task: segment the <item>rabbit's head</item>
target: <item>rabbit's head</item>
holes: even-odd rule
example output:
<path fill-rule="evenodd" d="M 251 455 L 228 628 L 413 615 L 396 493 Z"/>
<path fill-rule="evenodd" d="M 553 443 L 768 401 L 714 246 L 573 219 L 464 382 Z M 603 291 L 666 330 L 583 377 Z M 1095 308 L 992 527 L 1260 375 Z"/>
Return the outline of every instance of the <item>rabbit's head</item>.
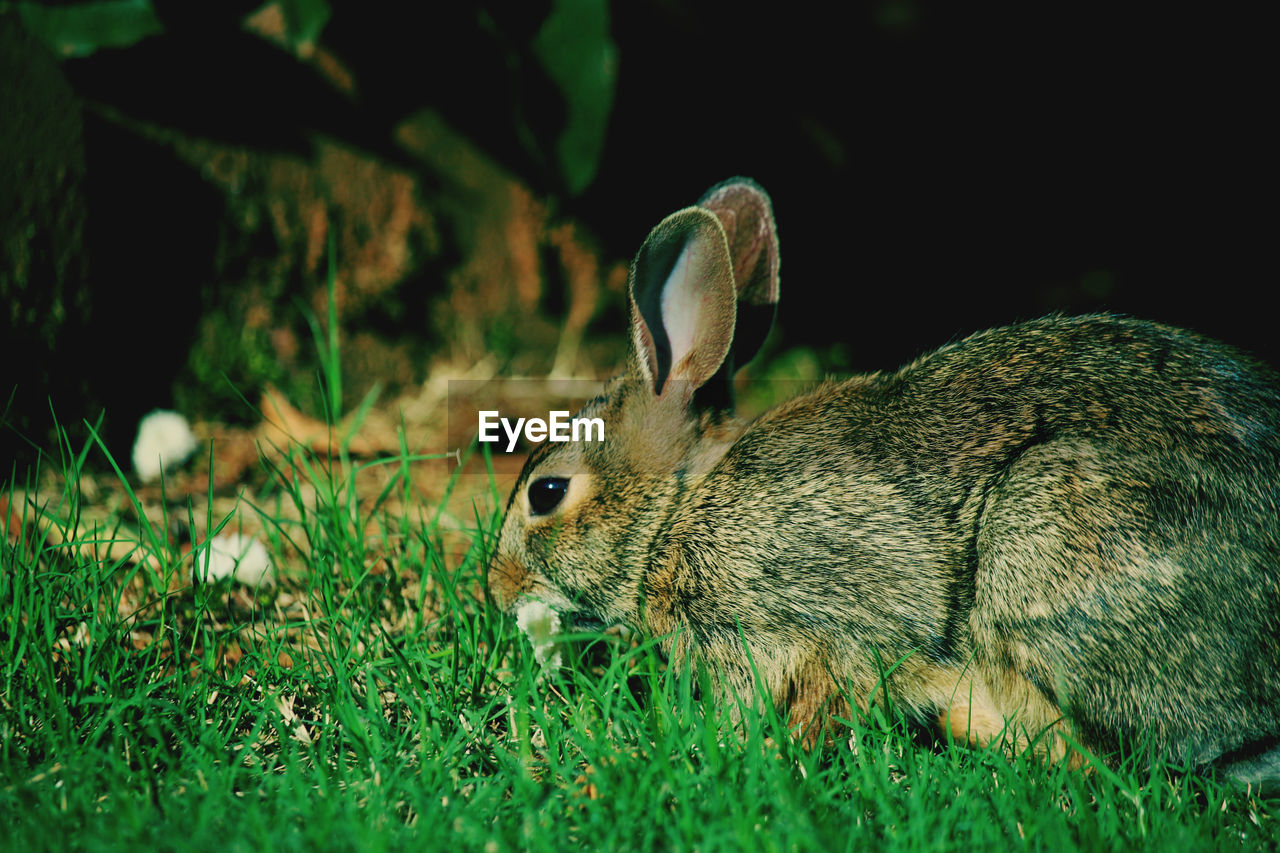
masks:
<path fill-rule="evenodd" d="M 632 265 L 629 284 L 631 340 L 626 366 L 577 416 L 604 421 L 604 441 L 543 442 L 530 456 L 513 490 L 489 570 L 489 587 L 502 606 L 511 611 L 530 601 L 542 602 L 578 626 L 622 622 L 637 626 L 643 622 L 642 575 L 650 567 L 648 557 L 686 489 L 724 453 L 742 429 L 732 413 L 731 381 L 736 368 L 753 357 L 770 329 L 778 295 L 778 247 L 770 200 L 756 184 L 736 178 L 711 189 L 697 204 L 666 217 L 648 236 Z"/>

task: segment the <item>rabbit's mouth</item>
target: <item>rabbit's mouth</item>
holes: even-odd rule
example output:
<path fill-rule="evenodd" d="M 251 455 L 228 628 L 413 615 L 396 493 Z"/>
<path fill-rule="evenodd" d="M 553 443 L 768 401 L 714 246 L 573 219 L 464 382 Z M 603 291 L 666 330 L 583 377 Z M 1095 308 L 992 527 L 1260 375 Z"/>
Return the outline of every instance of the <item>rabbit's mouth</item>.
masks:
<path fill-rule="evenodd" d="M 621 644 L 623 646 L 634 645 L 639 639 L 639 635 L 631 626 L 621 622 L 604 620 L 590 613 L 582 613 L 566 616 L 564 633 L 576 635 L 576 640 L 585 641 L 585 645 L 593 645 L 603 641 L 604 646 Z"/>
<path fill-rule="evenodd" d="M 589 640 L 602 636 L 606 638 L 628 640 L 634 633 L 634 628 L 625 622 L 607 619 L 589 610 L 580 610 L 559 613 L 561 621 L 561 633 L 579 635 L 576 639 Z"/>
<path fill-rule="evenodd" d="M 624 623 L 603 618 L 591 611 L 578 611 L 558 612 L 559 624 L 556 639 L 561 644 L 573 644 L 580 654 L 590 647 L 603 643 L 604 646 L 620 644 L 626 645 L 632 642 L 637 636 L 632 628 Z"/>
<path fill-rule="evenodd" d="M 563 612 L 537 599 L 525 599 L 515 610 L 516 623 L 529 639 L 536 659 L 542 665 L 559 666 L 562 659 L 561 653 L 567 642 L 588 641 L 602 637 L 628 642 L 632 634 L 629 628 L 618 623 L 607 623 L 588 611 L 573 611 Z"/>
<path fill-rule="evenodd" d="M 610 625 L 589 612 L 578 611 L 561 614 L 565 633 L 595 634 L 604 632 Z"/>

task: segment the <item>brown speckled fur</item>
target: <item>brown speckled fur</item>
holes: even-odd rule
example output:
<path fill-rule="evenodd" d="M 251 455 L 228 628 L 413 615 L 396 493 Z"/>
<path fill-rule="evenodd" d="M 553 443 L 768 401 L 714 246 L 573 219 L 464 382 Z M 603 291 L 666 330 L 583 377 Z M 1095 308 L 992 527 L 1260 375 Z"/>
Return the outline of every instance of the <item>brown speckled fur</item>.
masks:
<path fill-rule="evenodd" d="M 1066 753 L 1059 730 L 1105 755 L 1129 740 L 1201 764 L 1235 753 L 1262 767 L 1241 773 L 1280 774 L 1280 377 L 1235 350 L 1185 330 L 1114 316 L 1051 317 L 975 334 L 922 357 L 899 371 L 829 382 L 746 423 L 734 418 L 719 387 L 751 352 L 723 351 L 726 328 L 743 340 L 746 314 L 732 295 L 761 306 L 777 297 L 777 245 L 768 197 L 750 181 L 729 181 L 655 229 L 632 269 L 633 349 L 626 367 L 582 413 L 607 423 L 603 444 L 544 444 L 531 456 L 512 497 L 489 575 L 493 592 L 509 608 L 533 596 L 572 619 L 628 623 L 655 636 L 672 635 L 740 695 L 756 695 L 742 637 L 768 693 L 812 739 L 826 715 L 849 713 L 843 695 L 863 704 L 881 680 L 872 650 L 886 666 L 901 660 L 890 681 L 898 702 L 973 742 L 1036 740 L 1054 756 Z M 679 286 L 694 289 L 675 304 L 701 306 L 692 344 L 667 340 L 662 298 Z M 531 515 L 526 488 L 545 476 L 569 479 L 565 501 L 544 516 Z M 681 246 L 693 246 L 690 278 L 666 277 Z"/>

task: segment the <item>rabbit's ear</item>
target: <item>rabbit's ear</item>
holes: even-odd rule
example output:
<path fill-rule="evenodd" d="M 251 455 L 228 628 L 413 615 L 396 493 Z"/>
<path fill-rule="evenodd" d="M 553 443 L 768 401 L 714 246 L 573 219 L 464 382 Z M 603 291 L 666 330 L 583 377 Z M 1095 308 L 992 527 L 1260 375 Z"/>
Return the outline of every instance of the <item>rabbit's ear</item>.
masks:
<path fill-rule="evenodd" d="M 633 343 L 637 363 L 655 394 L 661 397 L 672 384 L 680 383 L 690 395 L 715 374 L 725 360 L 732 341 L 736 316 L 736 301 L 733 266 L 725 233 L 718 217 L 703 208 L 691 207 L 668 216 L 650 233 L 632 265 L 630 285 Z"/>
<path fill-rule="evenodd" d="M 749 179 L 740 177 L 728 180 L 708 190 L 697 205 L 716 214 L 725 232 L 731 255 L 738 302 L 738 308 L 731 363 L 728 372 L 730 380 L 734 370 L 750 361 L 757 353 L 772 327 L 779 296 L 779 254 L 777 233 L 770 199 L 761 187 Z"/>

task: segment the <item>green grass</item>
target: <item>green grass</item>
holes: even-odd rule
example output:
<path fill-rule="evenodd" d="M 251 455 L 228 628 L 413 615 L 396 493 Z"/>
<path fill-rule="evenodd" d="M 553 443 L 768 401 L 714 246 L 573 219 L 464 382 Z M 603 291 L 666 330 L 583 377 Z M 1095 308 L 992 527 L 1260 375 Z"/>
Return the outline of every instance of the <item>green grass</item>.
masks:
<path fill-rule="evenodd" d="M 736 730 L 692 677 L 679 676 L 646 644 L 598 639 L 571 669 L 544 674 L 511 620 L 484 602 L 482 565 L 497 520 L 489 512 L 474 518 L 467 547 L 452 545 L 439 508 L 415 501 L 408 453 L 375 463 L 387 484 L 374 494 L 358 494 L 355 465 L 294 452 L 271 466 L 269 485 L 238 512 L 258 514 L 281 580 L 270 588 L 185 583 L 200 549 L 185 553 L 168 531 L 178 525 L 216 529 L 226 521 L 191 503 L 182 517 L 149 522 L 131 489 L 108 521 L 89 521 L 81 488 L 83 465 L 104 453 L 96 441 L 83 448 L 65 447 L 39 471 L 17 477 L 4 491 L 26 520 L 21 540 L 5 539 L 0 566 L 0 848 L 16 850 L 573 850 L 1128 849 L 1263 849 L 1280 843 L 1279 804 L 1162 768 L 1086 774 L 1043 765 L 1033 758 L 927 742 L 890 707 L 877 709 L 834 746 L 806 752 L 788 739 L 779 720 L 750 718 Z"/>

